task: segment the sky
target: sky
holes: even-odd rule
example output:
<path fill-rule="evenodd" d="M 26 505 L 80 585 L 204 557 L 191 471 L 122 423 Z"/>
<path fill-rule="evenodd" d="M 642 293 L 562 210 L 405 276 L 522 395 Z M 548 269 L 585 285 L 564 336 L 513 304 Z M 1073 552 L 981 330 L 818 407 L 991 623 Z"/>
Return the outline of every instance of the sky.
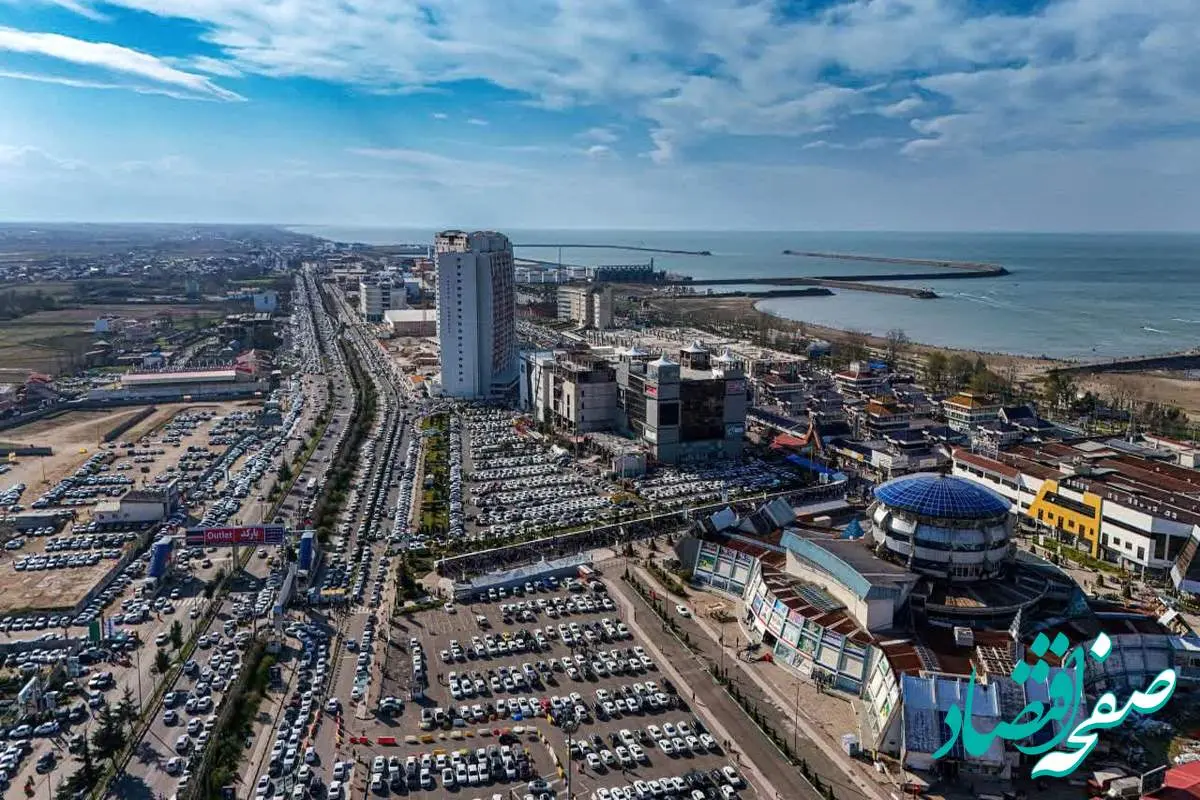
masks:
<path fill-rule="evenodd" d="M 0 0 L 0 220 L 254 222 L 353 226 L 796 230 L 1067 231 L 1197 230 L 1200 204 L 1200 2 L 1193 0 L 329 0 Z"/>

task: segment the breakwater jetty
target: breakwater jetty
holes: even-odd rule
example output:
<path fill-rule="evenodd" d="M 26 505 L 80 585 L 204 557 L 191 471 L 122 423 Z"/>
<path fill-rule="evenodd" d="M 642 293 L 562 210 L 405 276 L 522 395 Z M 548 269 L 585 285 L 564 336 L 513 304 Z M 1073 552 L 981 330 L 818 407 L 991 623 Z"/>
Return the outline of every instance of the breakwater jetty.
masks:
<path fill-rule="evenodd" d="M 713 252 L 706 250 L 697 250 L 671 249 L 626 245 L 592 244 L 564 243 L 521 243 L 512 245 L 514 248 L 573 249 L 599 249 L 680 255 L 699 256 L 711 256 Z"/>
<path fill-rule="evenodd" d="M 784 255 L 799 257 L 927 267 L 958 271 L 960 274 L 903 273 L 856 276 L 830 276 L 845 280 L 911 280 L 928 278 L 967 277 L 990 277 L 1010 274 L 1002 265 L 978 262 L 882 256 L 815 251 L 796 251 L 788 249 L 783 251 Z"/>
<path fill-rule="evenodd" d="M 810 286 L 899 295 L 922 299 L 934 299 L 938 296 L 932 290 L 906 287 L 882 286 L 852 279 L 840 278 L 810 277 L 791 276 L 770 278 L 716 278 L 688 279 L 680 281 L 665 281 L 663 285 L 691 286 L 752 285 L 777 286 Z M 768 297 L 775 296 L 768 291 L 760 292 L 749 291 L 741 293 L 745 296 Z"/>
<path fill-rule="evenodd" d="M 1055 371 L 1069 375 L 1084 375 L 1100 373 L 1132 373 L 1154 371 L 1180 371 L 1200 369 L 1200 348 L 1173 353 L 1090 361 L 1061 368 Z"/>

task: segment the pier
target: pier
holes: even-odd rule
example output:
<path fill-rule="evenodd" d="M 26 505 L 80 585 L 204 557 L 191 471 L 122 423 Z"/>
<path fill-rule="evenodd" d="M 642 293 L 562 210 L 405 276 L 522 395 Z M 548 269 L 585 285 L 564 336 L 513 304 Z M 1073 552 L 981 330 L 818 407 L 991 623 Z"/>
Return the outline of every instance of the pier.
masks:
<path fill-rule="evenodd" d="M 810 286 L 899 295 L 922 299 L 934 299 L 938 296 L 932 290 L 905 287 L 883 286 L 849 278 L 835 277 L 795 277 L 761 278 L 690 279 L 685 281 L 667 281 L 659 285 L 690 286 L 754 285 L 775 286 Z M 741 296 L 761 297 L 782 296 L 765 292 L 743 292 Z"/>
<path fill-rule="evenodd" d="M 1055 371 L 1069 375 L 1084 375 L 1100 373 L 1131 373 L 1153 371 L 1182 371 L 1200 369 L 1200 348 L 1176 353 L 1097 360 L 1061 368 Z"/>
<path fill-rule="evenodd" d="M 1001 265 L 979 262 L 881 256 L 815 251 L 794 251 L 789 249 L 782 251 L 784 255 L 800 257 L 915 266 L 922 266 L 959 271 L 966 274 L 961 277 L 989 277 L 1009 274 L 1008 270 Z M 893 274 L 858 276 L 836 276 L 843 280 L 911 280 L 929 277 L 952 277 L 948 275 L 938 276 L 925 273 Z"/>
<path fill-rule="evenodd" d="M 706 250 L 696 250 L 669 249 L 627 245 L 587 244 L 520 243 L 512 245 L 514 248 L 573 249 L 596 249 L 617 250 L 664 254 L 699 256 L 711 256 L 713 252 Z"/>

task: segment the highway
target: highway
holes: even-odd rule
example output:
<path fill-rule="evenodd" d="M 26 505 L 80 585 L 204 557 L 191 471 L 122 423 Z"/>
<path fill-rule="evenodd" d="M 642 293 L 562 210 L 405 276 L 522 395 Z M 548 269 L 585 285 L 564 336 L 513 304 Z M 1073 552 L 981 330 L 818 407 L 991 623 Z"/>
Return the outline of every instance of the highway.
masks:
<path fill-rule="evenodd" d="M 308 358 L 309 373 L 302 382 L 306 393 L 305 415 L 296 430 L 305 431 L 324 408 L 333 411 L 311 457 L 305 462 L 280 505 L 281 516 L 290 524 L 300 523 L 310 477 L 321 480 L 328 465 L 326 455 L 335 452 L 346 434 L 353 405 L 353 390 L 338 356 L 329 356 L 334 344 L 333 327 L 318 304 L 313 307 L 315 337 L 323 340 L 326 353 L 323 367 L 318 359 Z M 161 698 L 143 708 L 152 715 L 153 722 L 138 746 L 123 775 L 110 786 L 109 794 L 119 797 L 172 797 L 180 793 L 181 776 L 169 774 L 166 767 L 170 759 L 176 755 L 175 745 L 190 718 L 204 719 L 218 708 L 221 692 L 213 691 L 214 711 L 187 715 L 181 702 L 176 709 L 181 722 L 169 726 L 163 719 L 164 706 Z M 240 600 L 252 601 L 263 586 L 270 571 L 269 559 L 251 557 L 244 572 L 230 576 L 228 594 L 213 620 L 197 633 L 201 637 L 221 630 L 227 621 L 234 619 L 234 609 Z M 236 521 L 244 525 L 270 521 L 262 518 L 270 510 L 262 503 L 248 499 Z M 168 690 L 187 693 L 195 690 L 196 680 L 181 673 Z M 143 662 L 142 688 L 145 699 L 151 698 L 159 677 L 147 673 L 148 666 Z M 301 440 L 289 442 L 284 451 L 289 462 L 299 455 L 305 443 Z M 198 648 L 192 658 L 202 663 L 210 657 L 212 650 Z M 263 622 L 255 618 L 253 630 L 261 629 Z M 331 370 L 332 381 L 326 381 L 325 369 Z M 215 562 L 212 570 L 218 569 L 221 562 Z M 326 394 L 332 384 L 333 396 Z"/>
<path fill-rule="evenodd" d="M 402 471 L 409 467 L 406 460 L 413 430 L 398 371 L 385 358 L 372 336 L 361 325 L 339 294 L 329 300 L 336 305 L 345 337 L 376 388 L 377 414 L 371 435 L 355 476 L 353 492 L 338 527 L 348 532 L 343 548 L 347 566 L 353 566 L 351 601 L 346 607 L 311 609 L 306 620 L 327 633 L 330 658 L 325 685 L 312 686 L 315 698 L 336 697 L 342 703 L 347 718 L 371 716 L 378 703 L 387 620 L 394 602 L 394 563 L 388 560 L 396 540 L 394 520 Z M 268 748 L 276 730 L 287 725 L 282 702 L 272 707 L 270 723 L 255 728 L 255 746 L 244 771 L 244 791 L 248 794 L 260 776 L 270 774 L 274 780 L 273 796 L 291 797 L 295 774 L 281 774 L 280 769 L 271 769 Z M 329 766 L 342 757 L 350 757 L 346 742 L 341 750 L 328 724 L 314 740 L 301 743 L 315 747 L 319 765 Z M 382 625 L 368 665 L 358 667 L 357 652 L 346 649 L 346 641 L 360 642 L 371 616 L 377 615 Z M 285 700 L 298 685 L 296 646 L 286 648 L 285 687 L 280 700 Z M 320 583 L 325 571 L 324 566 L 315 579 Z M 299 644 L 289 637 L 288 645 Z"/>

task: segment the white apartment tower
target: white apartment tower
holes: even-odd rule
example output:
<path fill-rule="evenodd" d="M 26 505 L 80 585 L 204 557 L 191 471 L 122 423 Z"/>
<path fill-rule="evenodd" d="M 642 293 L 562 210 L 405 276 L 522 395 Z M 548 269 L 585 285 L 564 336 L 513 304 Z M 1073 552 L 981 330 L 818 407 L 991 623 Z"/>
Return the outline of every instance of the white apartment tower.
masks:
<path fill-rule="evenodd" d="M 515 278 L 512 245 L 504 234 L 488 231 L 468 233 L 451 229 L 435 236 L 437 325 L 441 365 L 441 391 L 446 396 L 468 399 L 479 399 L 507 395 L 516 388 L 518 373 L 515 321 Z"/>

